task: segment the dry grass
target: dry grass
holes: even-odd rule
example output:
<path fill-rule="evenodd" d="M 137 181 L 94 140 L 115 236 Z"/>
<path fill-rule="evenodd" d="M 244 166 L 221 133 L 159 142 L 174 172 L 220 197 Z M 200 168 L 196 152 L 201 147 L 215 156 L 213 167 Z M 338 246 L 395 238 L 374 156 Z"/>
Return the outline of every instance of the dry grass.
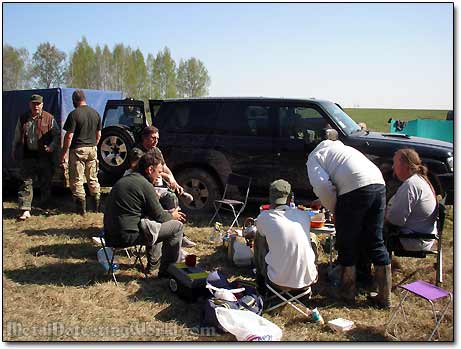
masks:
<path fill-rule="evenodd" d="M 70 197 L 61 195 L 55 205 L 60 208 L 46 212 L 37 209 L 33 218 L 26 222 L 15 222 L 14 201 L 3 202 L 3 340 L 12 341 L 109 341 L 234 341 L 234 337 L 230 334 L 209 336 L 199 332 L 201 307 L 199 303 L 188 304 L 175 296 L 168 290 L 167 281 L 153 278 L 144 281 L 140 272 L 130 267 L 128 258 L 119 257 L 123 268 L 118 272 L 119 287 L 109 281 L 96 259 L 97 247 L 92 244 L 91 237 L 97 234 L 102 224 L 102 214 L 88 214 L 86 218 L 68 213 Z M 326 296 L 325 274 L 327 257 L 322 254 L 320 267 L 320 281 L 314 290 L 314 296 L 310 303 L 318 308 L 326 321 L 340 316 L 356 322 L 356 328 L 348 333 L 338 334 L 328 329 L 305 321 L 287 306 L 280 314 L 263 315 L 283 329 L 283 341 L 387 341 L 391 339 L 384 335 L 384 326 L 389 316 L 389 311 L 373 309 L 367 301 L 365 295 L 361 295 L 356 306 L 349 307 Z M 195 217 L 187 226 L 187 234 L 199 245 L 189 250 L 199 256 L 199 262 L 209 271 L 218 266 L 231 278 L 251 278 L 250 271 L 232 266 L 226 259 L 224 250 L 207 242 L 211 229 L 202 225 L 208 217 Z M 415 326 L 406 325 L 404 340 L 419 341 L 429 334 L 433 325 L 428 304 L 411 297 L 407 309 Z M 434 283 L 433 259 L 408 259 L 401 259 L 404 270 L 393 275 L 393 286 L 418 278 Z M 444 288 L 453 292 L 453 236 L 452 213 L 451 208 L 446 224 L 444 247 Z M 444 320 L 441 332 L 441 341 L 454 341 L 453 307 Z M 253 207 L 246 212 L 247 216 L 255 216 L 257 209 Z M 394 289 L 394 302 L 398 300 Z"/>

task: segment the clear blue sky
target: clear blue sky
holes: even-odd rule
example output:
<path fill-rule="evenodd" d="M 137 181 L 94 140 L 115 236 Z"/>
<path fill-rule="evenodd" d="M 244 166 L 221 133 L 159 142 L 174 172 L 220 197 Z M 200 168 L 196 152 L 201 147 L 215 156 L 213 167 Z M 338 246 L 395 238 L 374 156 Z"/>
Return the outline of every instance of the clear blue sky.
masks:
<path fill-rule="evenodd" d="M 195 57 L 203 61 L 211 78 L 210 96 L 223 96 L 313 97 L 332 100 L 346 107 L 453 109 L 453 8 L 451 3 L 426 4 L 422 3 L 346 4 L 160 4 L 90 4 L 56 4 L 11 3 L 3 5 L 3 44 L 27 48 L 31 56 L 40 43 L 48 41 L 69 54 L 84 35 L 92 47 L 106 44 L 112 49 L 117 42 L 140 49 L 146 57 L 149 52 L 155 54 L 166 46 L 171 50 L 174 59 Z"/>

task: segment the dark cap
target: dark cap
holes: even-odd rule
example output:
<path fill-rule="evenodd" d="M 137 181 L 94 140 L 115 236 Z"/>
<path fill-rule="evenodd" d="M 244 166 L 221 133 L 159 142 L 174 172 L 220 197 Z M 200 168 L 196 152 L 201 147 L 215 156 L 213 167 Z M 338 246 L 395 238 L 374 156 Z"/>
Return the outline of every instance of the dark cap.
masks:
<path fill-rule="evenodd" d="M 287 203 L 288 196 L 291 194 L 291 184 L 286 181 L 282 179 L 281 179 L 271 182 L 269 192 L 270 190 L 269 196 L 270 194 L 270 202 L 271 204 L 282 205 Z"/>
<path fill-rule="evenodd" d="M 31 102 L 39 103 L 43 103 L 43 98 L 42 96 L 37 94 L 33 94 L 33 96 L 32 94 L 29 100 Z"/>

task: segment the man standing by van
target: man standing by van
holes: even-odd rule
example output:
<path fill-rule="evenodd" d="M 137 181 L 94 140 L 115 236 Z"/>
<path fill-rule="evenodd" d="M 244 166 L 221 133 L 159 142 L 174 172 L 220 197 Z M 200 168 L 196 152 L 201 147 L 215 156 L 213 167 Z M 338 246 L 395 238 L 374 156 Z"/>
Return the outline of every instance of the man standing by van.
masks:
<path fill-rule="evenodd" d="M 76 90 L 72 95 L 72 99 L 75 110 L 69 114 L 63 127 L 66 132 L 63 143 L 61 158 L 61 163 L 64 165 L 68 149 L 69 151 L 69 176 L 70 186 L 76 206 L 77 214 L 86 215 L 86 193 L 83 185 L 85 176 L 91 197 L 93 200 L 95 213 L 99 210 L 100 196 L 100 187 L 97 176 L 98 172 L 97 145 L 101 136 L 101 119 L 97 111 L 87 105 L 85 95 L 82 90 Z"/>
<path fill-rule="evenodd" d="M 22 213 L 17 219 L 23 221 L 31 217 L 30 213 L 33 196 L 33 178 L 37 175 L 41 194 L 41 201 L 44 202 L 49 198 L 52 175 L 53 175 L 53 153 L 57 147 L 59 129 L 53 115 L 43 110 L 43 96 L 34 93 L 29 100 L 29 111 L 20 116 L 17 123 L 14 136 L 11 155 L 13 160 L 20 160 L 20 174 L 22 182 L 18 194 L 18 199 L 19 207 Z"/>

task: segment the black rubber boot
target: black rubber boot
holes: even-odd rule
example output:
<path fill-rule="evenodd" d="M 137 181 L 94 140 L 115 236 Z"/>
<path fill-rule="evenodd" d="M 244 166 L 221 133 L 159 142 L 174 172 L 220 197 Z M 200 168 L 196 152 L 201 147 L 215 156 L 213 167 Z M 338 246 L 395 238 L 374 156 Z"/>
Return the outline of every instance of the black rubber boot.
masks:
<path fill-rule="evenodd" d="M 98 194 L 93 196 L 91 196 L 91 210 L 94 212 L 100 212 L 100 195 Z"/>
<path fill-rule="evenodd" d="M 387 309 L 391 307 L 391 296 L 392 280 L 391 265 L 375 266 L 375 277 L 378 287 L 378 294 L 375 296 L 370 296 L 370 298 L 378 307 Z"/>
<path fill-rule="evenodd" d="M 354 303 L 356 295 L 356 266 L 342 266 L 341 280 L 340 295 L 343 300 L 349 303 Z"/>
<path fill-rule="evenodd" d="M 86 214 L 86 201 L 85 199 L 77 198 L 75 200 L 76 209 L 76 213 L 81 214 L 79 215 L 85 216 Z"/>

